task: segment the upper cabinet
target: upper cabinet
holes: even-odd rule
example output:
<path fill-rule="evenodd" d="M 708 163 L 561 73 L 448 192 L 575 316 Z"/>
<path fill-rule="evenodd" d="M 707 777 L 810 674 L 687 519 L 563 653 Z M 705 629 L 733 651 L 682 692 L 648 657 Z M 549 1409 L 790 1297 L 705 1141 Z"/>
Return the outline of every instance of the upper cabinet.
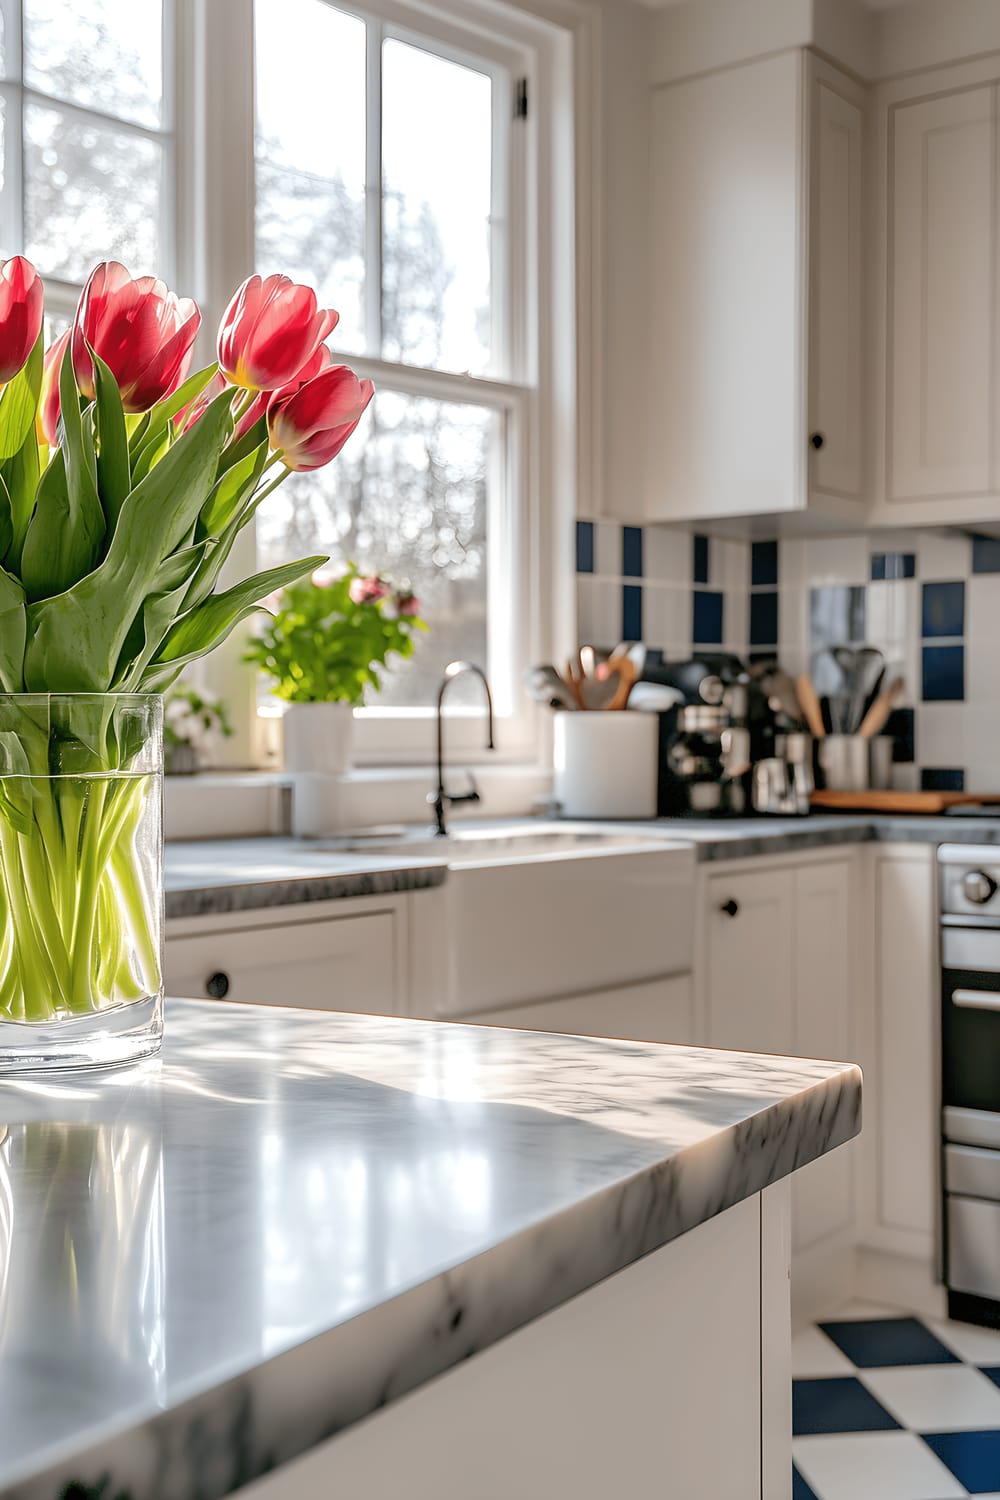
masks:
<path fill-rule="evenodd" d="M 786 51 L 758 61 L 670 84 L 654 93 L 651 198 L 653 240 L 645 497 L 649 520 L 694 520 L 812 510 L 859 521 L 863 515 L 862 368 L 862 169 L 862 92 L 838 71 L 801 51 Z"/>
<path fill-rule="evenodd" d="M 880 523 L 967 522 L 995 519 L 1000 498 L 1000 402 L 996 358 L 1000 327 L 997 302 L 998 252 L 997 60 L 993 58 L 881 87 L 877 92 L 875 303 L 873 367 L 876 372 L 871 495 L 871 520 Z"/>

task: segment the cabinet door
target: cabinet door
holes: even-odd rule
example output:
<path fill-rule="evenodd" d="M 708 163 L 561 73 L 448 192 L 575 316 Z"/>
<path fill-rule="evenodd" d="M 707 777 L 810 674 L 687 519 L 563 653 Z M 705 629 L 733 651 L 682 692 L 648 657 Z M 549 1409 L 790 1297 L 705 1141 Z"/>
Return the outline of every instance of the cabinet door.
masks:
<path fill-rule="evenodd" d="M 996 155 L 994 87 L 990 84 L 898 106 L 890 117 L 889 164 L 889 296 L 887 338 L 887 498 L 891 501 L 938 497 L 948 500 L 987 494 L 992 487 L 991 444 L 994 416 L 993 379 Z"/>
<path fill-rule="evenodd" d="M 850 895 L 852 866 L 849 861 L 832 861 L 800 868 L 794 873 L 794 1049 L 800 1056 L 831 1060 L 852 1059 L 852 1006 L 856 985 L 853 971 L 855 947 Z M 852 1226 L 853 1217 L 853 1142 L 797 1172 L 793 1182 L 793 1243 L 798 1249 Z"/>
<path fill-rule="evenodd" d="M 861 501 L 862 487 L 862 109 L 853 97 L 853 86 L 825 65 L 814 61 L 812 104 L 812 153 L 810 261 L 810 491 Z"/>
<path fill-rule="evenodd" d="M 469 1016 L 469 1020 L 494 1026 L 669 1043 L 687 1044 L 693 1041 L 692 988 L 690 975 L 673 976 L 577 996 L 506 1008 Z"/>
<path fill-rule="evenodd" d="M 729 876 L 720 874 L 708 879 L 704 950 L 708 1039 L 710 1046 L 762 1052 L 789 1053 L 794 1050 L 793 1009 L 792 874 L 786 870 Z"/>
<path fill-rule="evenodd" d="M 389 1014 L 399 1010 L 395 942 L 395 918 L 393 912 L 378 912 L 350 918 L 228 930 L 195 936 L 168 937 L 165 947 L 165 981 L 167 994 L 196 998 L 217 998 L 236 1002 Z"/>

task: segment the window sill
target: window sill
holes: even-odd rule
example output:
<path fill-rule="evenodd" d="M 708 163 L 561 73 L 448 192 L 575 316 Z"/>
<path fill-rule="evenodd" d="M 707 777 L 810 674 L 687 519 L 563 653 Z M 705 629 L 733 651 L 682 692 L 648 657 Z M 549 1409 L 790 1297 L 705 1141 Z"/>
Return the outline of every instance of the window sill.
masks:
<path fill-rule="evenodd" d="M 208 771 L 191 776 L 169 776 L 164 778 L 164 827 L 167 840 L 284 835 L 290 830 L 291 778 L 284 772 Z M 386 823 L 418 823 L 428 818 L 427 794 L 433 787 L 435 769 L 424 766 L 383 766 L 354 768 L 349 777 L 356 828 Z M 551 794 L 552 770 L 543 764 L 482 764 L 473 767 L 483 800 L 469 809 L 458 807 L 448 816 L 457 819 L 464 816 L 516 817 L 530 814 L 536 801 Z M 462 791 L 466 763 L 450 767 L 449 784 Z"/>

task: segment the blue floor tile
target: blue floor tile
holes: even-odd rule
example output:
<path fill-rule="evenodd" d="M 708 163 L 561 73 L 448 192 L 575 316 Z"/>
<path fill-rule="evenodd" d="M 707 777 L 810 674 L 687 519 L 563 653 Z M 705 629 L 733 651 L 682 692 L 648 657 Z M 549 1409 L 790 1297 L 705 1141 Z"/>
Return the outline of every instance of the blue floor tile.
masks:
<path fill-rule="evenodd" d="M 996 1385 L 1000 1388 L 1000 1366 L 992 1367 L 981 1367 L 983 1373 Z"/>
<path fill-rule="evenodd" d="M 840 1433 L 897 1429 L 900 1425 L 855 1377 L 837 1377 L 793 1380 L 793 1436 L 823 1433 Z"/>
<path fill-rule="evenodd" d="M 806 1482 L 793 1464 L 792 1475 L 792 1500 L 819 1500 L 815 1493 Z"/>
<path fill-rule="evenodd" d="M 924 1435 L 923 1440 L 972 1495 L 1000 1491 L 1000 1431 L 990 1430 Z"/>
<path fill-rule="evenodd" d="M 827 1322 L 819 1325 L 856 1367 L 864 1369 L 901 1365 L 961 1363 L 917 1318 L 902 1318 Z"/>

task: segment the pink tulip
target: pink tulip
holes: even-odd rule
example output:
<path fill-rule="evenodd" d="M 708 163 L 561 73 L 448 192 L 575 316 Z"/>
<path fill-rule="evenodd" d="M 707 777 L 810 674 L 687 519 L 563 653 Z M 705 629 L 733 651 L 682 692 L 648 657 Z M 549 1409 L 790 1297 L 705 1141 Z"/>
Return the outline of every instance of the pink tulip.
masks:
<path fill-rule="evenodd" d="M 36 414 L 36 427 L 39 440 L 53 447 L 57 440 L 57 431 L 60 414 L 60 402 L 59 381 L 65 352 L 70 339 L 71 330 L 67 330 L 45 351 L 40 392 Z"/>
<path fill-rule="evenodd" d="M 218 356 L 220 368 L 231 383 L 248 390 L 276 391 L 290 383 L 314 355 L 340 319 L 336 311 L 319 309 L 315 291 L 280 274 L 263 279 L 257 275 L 250 277 L 236 292 L 223 317 L 218 336 Z"/>
<path fill-rule="evenodd" d="M 420 601 L 412 592 L 404 591 L 397 596 L 396 604 L 398 615 L 403 616 L 414 617 L 420 614 Z"/>
<path fill-rule="evenodd" d="M 278 391 L 268 404 L 268 425 L 272 449 L 280 453 L 286 468 L 297 472 L 317 469 L 329 462 L 339 453 L 355 428 L 375 391 L 371 380 L 359 380 L 350 368 L 342 365 L 324 369 L 288 396 Z"/>
<path fill-rule="evenodd" d="M 72 331 L 72 359 L 78 387 L 85 397 L 94 397 L 93 369 L 87 344 L 105 361 L 118 383 L 125 412 L 142 413 L 175 391 L 187 374 L 201 315 L 192 299 L 176 297 L 157 277 L 131 278 L 125 267 L 113 261 L 100 263 L 91 274 L 81 296 Z"/>
<path fill-rule="evenodd" d="M 16 255 L 0 263 L 0 386 L 5 385 L 23 368 L 42 328 L 44 294 L 42 284 L 32 264 L 22 256 Z"/>
<path fill-rule="evenodd" d="M 355 577 L 351 582 L 349 589 L 349 596 L 354 604 L 376 603 L 389 595 L 390 589 L 379 577 Z"/>

